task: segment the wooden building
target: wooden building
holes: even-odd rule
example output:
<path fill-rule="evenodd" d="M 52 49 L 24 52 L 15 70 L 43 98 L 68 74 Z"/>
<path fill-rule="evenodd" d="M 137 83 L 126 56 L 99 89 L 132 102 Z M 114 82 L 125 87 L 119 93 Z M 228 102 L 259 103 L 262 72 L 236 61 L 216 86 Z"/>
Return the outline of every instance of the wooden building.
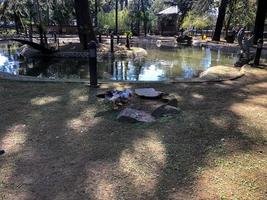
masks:
<path fill-rule="evenodd" d="M 174 5 L 158 13 L 158 29 L 160 34 L 166 36 L 170 35 L 171 36 L 177 34 L 179 26 L 178 21 L 180 14 L 181 14 L 179 9 L 177 5 Z"/>

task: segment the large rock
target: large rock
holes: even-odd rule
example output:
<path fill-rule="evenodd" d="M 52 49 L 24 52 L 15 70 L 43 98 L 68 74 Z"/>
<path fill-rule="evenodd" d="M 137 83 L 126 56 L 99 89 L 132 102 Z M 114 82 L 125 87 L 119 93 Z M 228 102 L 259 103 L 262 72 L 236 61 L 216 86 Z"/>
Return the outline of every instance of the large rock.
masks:
<path fill-rule="evenodd" d="M 182 111 L 178 108 L 173 106 L 167 105 L 162 105 L 152 112 L 152 116 L 156 118 L 159 118 L 165 116 L 176 115 L 180 113 Z"/>
<path fill-rule="evenodd" d="M 154 88 L 138 88 L 140 89 L 135 89 L 135 92 L 138 96 L 146 98 L 159 98 L 161 97 L 163 93 L 155 90 Z"/>
<path fill-rule="evenodd" d="M 243 74 L 240 70 L 240 68 L 233 67 L 227 66 L 216 66 L 209 68 L 200 74 L 200 79 L 205 80 L 210 80 L 208 81 L 217 80 L 228 80 L 237 78 L 242 76 Z"/>
<path fill-rule="evenodd" d="M 138 110 L 129 108 L 125 108 L 125 109 L 121 111 L 117 118 L 119 121 L 128 122 L 144 122 L 148 123 L 156 121 L 155 120 L 155 118 L 149 114 L 143 111 Z"/>

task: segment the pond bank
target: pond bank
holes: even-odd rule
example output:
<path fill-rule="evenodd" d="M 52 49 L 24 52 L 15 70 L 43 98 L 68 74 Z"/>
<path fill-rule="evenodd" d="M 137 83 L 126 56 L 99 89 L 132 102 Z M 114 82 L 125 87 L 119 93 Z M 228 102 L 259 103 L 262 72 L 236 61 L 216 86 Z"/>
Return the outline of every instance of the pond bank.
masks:
<path fill-rule="evenodd" d="M 245 66 L 241 68 L 237 68 L 228 66 L 215 66 L 208 69 L 200 74 L 200 77 L 196 78 L 188 79 L 180 79 L 164 81 L 137 81 L 139 82 L 133 81 L 118 81 L 106 80 L 108 81 L 99 80 L 99 83 L 109 83 L 107 82 L 123 83 L 127 84 L 128 83 L 160 83 L 164 84 L 175 83 L 195 83 L 216 82 L 221 82 L 229 80 L 235 80 L 243 76 L 250 67 L 249 66 Z M 7 73 L 1 72 L 0 73 L 0 79 L 17 81 L 28 82 L 35 82 L 68 83 L 80 83 L 89 84 L 89 80 L 83 79 L 78 80 L 76 79 L 59 79 L 41 78 L 28 76 L 18 75 L 12 75 Z"/>

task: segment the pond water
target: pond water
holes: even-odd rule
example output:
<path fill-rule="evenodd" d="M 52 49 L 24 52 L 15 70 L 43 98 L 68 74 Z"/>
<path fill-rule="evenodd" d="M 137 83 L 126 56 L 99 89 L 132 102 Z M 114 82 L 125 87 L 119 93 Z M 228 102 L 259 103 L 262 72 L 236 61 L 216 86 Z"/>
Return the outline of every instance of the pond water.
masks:
<path fill-rule="evenodd" d="M 232 65 L 236 60 L 236 54 L 221 52 L 220 50 L 214 51 L 207 48 L 194 48 L 188 47 L 166 48 L 163 47 L 159 48 L 154 45 L 145 45 L 144 47 L 148 53 L 148 57 L 144 59 L 131 59 L 103 60 L 98 62 L 98 78 L 101 80 L 111 80 L 146 81 L 157 81 L 186 78 L 187 79 L 198 75 L 202 71 L 212 66 L 219 65 Z M 40 77 L 47 77 L 53 79 L 89 79 L 89 65 L 87 59 L 79 59 L 75 58 L 59 59 L 44 58 L 32 59 L 25 59 L 19 58 L 19 44 L 13 43 L 0 43 L 0 71 L 16 75 L 24 75 Z"/>

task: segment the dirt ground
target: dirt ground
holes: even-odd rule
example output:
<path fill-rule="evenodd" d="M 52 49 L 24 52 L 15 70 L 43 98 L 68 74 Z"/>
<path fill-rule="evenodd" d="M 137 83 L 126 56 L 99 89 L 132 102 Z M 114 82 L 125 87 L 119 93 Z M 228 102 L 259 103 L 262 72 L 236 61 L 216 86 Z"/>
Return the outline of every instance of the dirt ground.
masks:
<path fill-rule="evenodd" d="M 6 153 L 0 156 L 0 199 L 8 200 L 55 199 L 91 199 L 95 200 L 136 199 L 154 200 L 159 199 L 248 199 L 259 200 L 266 199 L 267 191 L 267 70 L 252 70 L 239 80 L 220 83 L 190 84 L 103 84 L 99 89 L 93 89 L 80 84 L 27 83 L 6 81 L 0 80 L 0 149 L 4 149 Z M 121 123 L 116 120 L 117 113 L 104 103 L 96 99 L 95 94 L 100 91 L 104 91 L 109 88 L 144 87 L 151 87 L 175 95 L 179 102 L 179 107 L 182 111 L 179 115 L 172 117 L 164 117 L 151 124 L 136 124 Z M 160 103 L 146 100 L 138 100 L 131 106 L 150 110 L 151 106 Z"/>

